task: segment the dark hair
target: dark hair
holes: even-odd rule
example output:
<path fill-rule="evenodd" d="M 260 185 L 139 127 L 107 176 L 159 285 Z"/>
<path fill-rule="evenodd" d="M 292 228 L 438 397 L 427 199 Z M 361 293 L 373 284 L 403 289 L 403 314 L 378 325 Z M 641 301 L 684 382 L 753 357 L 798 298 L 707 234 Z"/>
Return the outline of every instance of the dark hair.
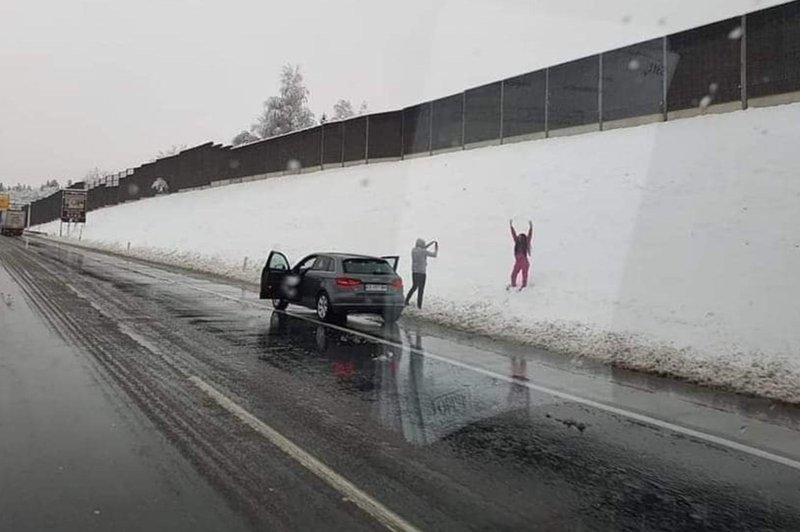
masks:
<path fill-rule="evenodd" d="M 526 255 L 530 253 L 530 249 L 527 235 L 523 233 L 518 235 L 514 245 L 514 254 L 517 255 L 522 254 L 526 254 Z"/>

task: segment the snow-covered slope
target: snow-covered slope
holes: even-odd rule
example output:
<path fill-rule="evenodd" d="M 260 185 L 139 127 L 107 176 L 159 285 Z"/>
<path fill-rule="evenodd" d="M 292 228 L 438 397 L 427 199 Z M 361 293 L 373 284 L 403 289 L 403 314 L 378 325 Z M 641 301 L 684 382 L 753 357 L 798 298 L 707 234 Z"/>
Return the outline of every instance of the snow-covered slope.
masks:
<path fill-rule="evenodd" d="M 269 249 L 281 249 L 295 260 L 308 251 L 331 250 L 402 254 L 402 275 L 410 279 L 408 253 L 417 236 L 441 241 L 440 257 L 429 262 L 428 302 L 422 316 L 474 331 L 505 336 L 566 353 L 594 357 L 628 367 L 667 374 L 800 403 L 800 152 L 797 145 L 800 104 L 732 113 L 572 137 L 543 140 L 416 159 L 291 176 L 145 200 L 90 213 L 82 241 L 124 252 L 129 241 L 133 254 L 254 280 Z M 513 218 L 520 229 L 530 217 L 536 228 L 532 265 L 533 286 L 521 293 L 505 291 L 513 255 L 507 219 Z M 57 223 L 38 227 L 57 234 Z"/>

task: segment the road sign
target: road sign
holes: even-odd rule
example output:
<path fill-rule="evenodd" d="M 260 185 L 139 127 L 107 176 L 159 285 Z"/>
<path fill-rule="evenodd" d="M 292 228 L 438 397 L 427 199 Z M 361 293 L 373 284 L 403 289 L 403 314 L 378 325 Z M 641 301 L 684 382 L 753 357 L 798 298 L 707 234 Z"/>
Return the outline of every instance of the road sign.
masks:
<path fill-rule="evenodd" d="M 0 194 L 0 210 L 6 210 L 10 208 L 10 195 L 8 194 Z"/>
<path fill-rule="evenodd" d="M 66 189 L 62 191 L 62 205 L 61 222 L 85 223 L 86 219 L 86 214 L 87 192 L 84 190 Z"/>

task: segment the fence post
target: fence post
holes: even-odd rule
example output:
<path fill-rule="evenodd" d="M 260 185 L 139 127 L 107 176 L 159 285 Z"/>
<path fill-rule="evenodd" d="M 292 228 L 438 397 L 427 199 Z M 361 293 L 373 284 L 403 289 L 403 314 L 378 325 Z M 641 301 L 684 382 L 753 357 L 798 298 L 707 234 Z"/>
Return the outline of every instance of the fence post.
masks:
<path fill-rule="evenodd" d="M 545 117 L 544 116 L 545 125 L 545 138 L 549 138 L 549 119 L 550 97 L 550 69 L 549 67 L 545 69 L 545 107 L 544 111 Z"/>
<path fill-rule="evenodd" d="M 403 161 L 405 157 L 405 111 L 401 109 L 401 152 L 400 157 Z"/>
<path fill-rule="evenodd" d="M 598 54 L 599 59 L 599 63 L 598 90 L 598 116 L 599 128 L 602 132 L 603 128 L 603 76 L 604 68 L 603 53 Z"/>
<path fill-rule="evenodd" d="M 461 135 L 461 142 L 462 150 L 466 149 L 465 148 L 465 133 L 466 111 L 466 90 L 461 93 L 462 97 L 461 116 L 462 120 Z"/>
<path fill-rule="evenodd" d="M 365 150 L 364 154 L 365 160 L 365 164 L 369 164 L 369 132 L 370 116 L 366 115 L 365 119 L 366 123 L 365 128 Z"/>
<path fill-rule="evenodd" d="M 429 104 L 429 122 L 428 126 L 429 132 L 429 145 L 428 147 L 429 155 L 432 155 L 433 150 L 432 146 L 433 126 L 432 128 L 433 120 L 433 114 L 434 110 L 433 105 L 433 100 Z"/>
<path fill-rule="evenodd" d="M 741 15 L 741 30 L 740 47 L 741 69 L 740 77 L 742 110 L 748 109 L 747 78 L 747 15 Z"/>
<path fill-rule="evenodd" d="M 668 84 L 668 36 L 664 36 L 662 39 L 662 107 L 663 121 L 668 121 L 668 108 L 667 104 Z"/>
<path fill-rule="evenodd" d="M 324 170 L 324 130 L 325 122 L 323 121 L 320 126 L 320 138 L 321 136 L 320 143 L 320 170 Z"/>
<path fill-rule="evenodd" d="M 504 135 L 504 89 L 506 80 L 502 80 L 500 83 L 500 112 L 499 137 L 499 142 L 502 146 Z"/>
<path fill-rule="evenodd" d="M 345 142 L 346 124 L 343 120 L 341 123 L 341 155 L 340 159 L 341 163 L 341 166 L 344 167 L 344 156 Z"/>

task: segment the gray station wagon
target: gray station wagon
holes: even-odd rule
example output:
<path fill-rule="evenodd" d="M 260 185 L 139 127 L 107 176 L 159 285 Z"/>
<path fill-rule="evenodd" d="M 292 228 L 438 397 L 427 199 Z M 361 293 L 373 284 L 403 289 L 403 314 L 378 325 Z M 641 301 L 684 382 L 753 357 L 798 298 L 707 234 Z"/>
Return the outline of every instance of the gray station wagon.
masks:
<path fill-rule="evenodd" d="M 261 276 L 260 299 L 271 299 L 275 308 L 282 310 L 290 304 L 298 304 L 315 310 L 318 318 L 325 321 L 344 320 L 349 313 L 380 314 L 386 323 L 393 323 L 399 319 L 404 308 L 403 281 L 396 272 L 398 256 L 380 257 L 341 253 L 317 253 L 307 256 L 292 268 L 285 254 L 271 250 Z"/>

